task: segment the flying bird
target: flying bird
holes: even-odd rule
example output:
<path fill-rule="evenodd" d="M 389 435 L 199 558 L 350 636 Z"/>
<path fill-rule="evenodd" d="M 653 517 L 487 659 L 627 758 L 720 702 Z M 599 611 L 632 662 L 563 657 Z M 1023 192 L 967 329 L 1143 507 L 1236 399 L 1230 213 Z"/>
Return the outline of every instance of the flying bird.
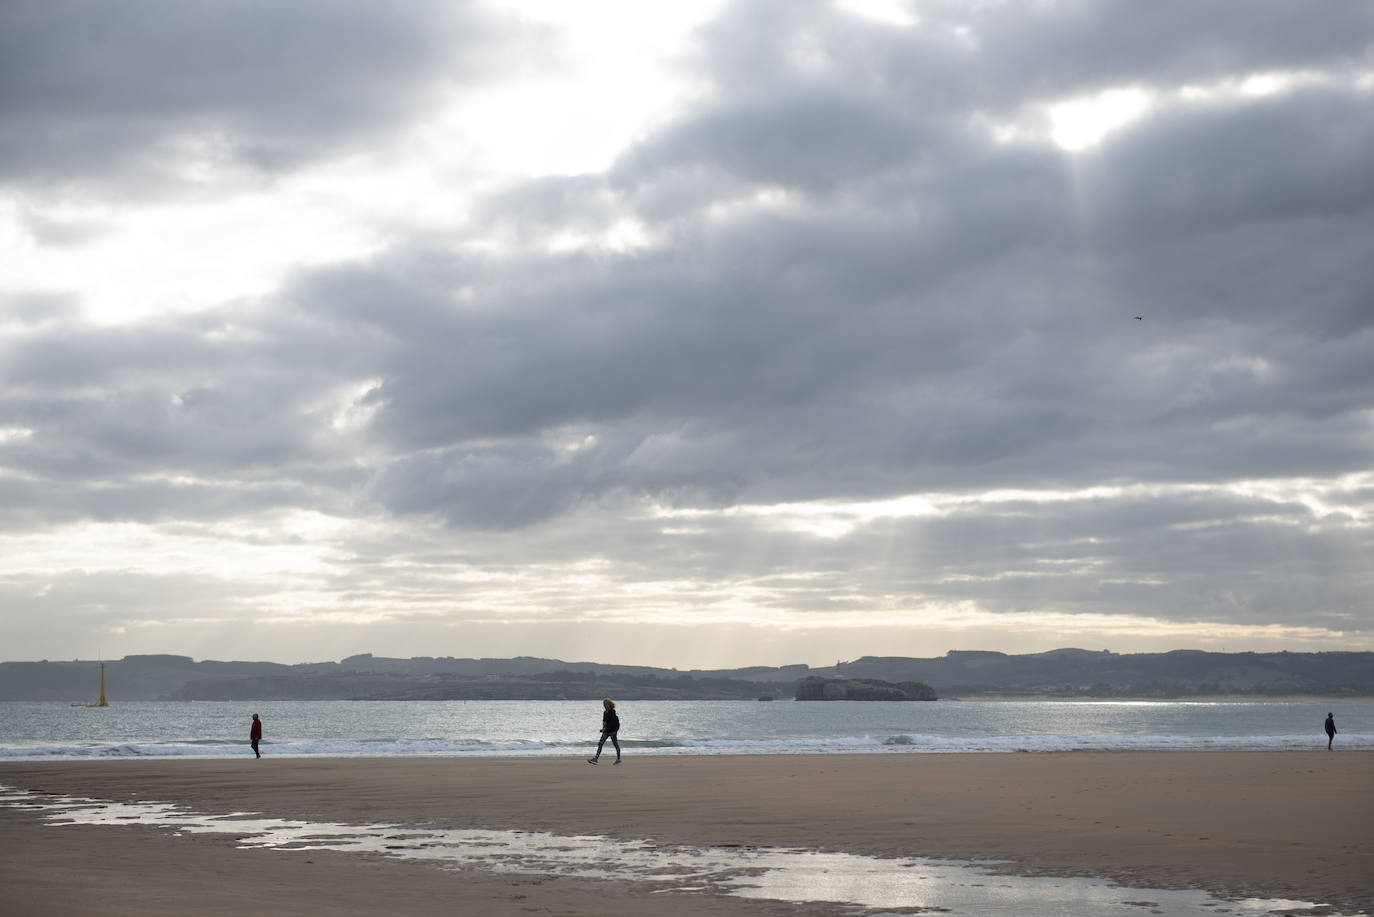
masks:
<path fill-rule="evenodd" d="M 1135 320 L 1143 320 L 1143 317 L 1141 316 L 1134 316 Z"/>

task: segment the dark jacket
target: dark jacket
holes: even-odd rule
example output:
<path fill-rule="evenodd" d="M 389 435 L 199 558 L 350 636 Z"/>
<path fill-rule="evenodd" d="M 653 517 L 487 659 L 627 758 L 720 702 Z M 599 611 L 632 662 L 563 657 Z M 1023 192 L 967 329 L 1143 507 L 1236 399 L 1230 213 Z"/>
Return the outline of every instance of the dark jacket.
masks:
<path fill-rule="evenodd" d="M 620 724 L 619 719 L 617 714 L 614 709 L 604 710 L 603 717 L 602 732 L 613 733 L 619 732 Z"/>

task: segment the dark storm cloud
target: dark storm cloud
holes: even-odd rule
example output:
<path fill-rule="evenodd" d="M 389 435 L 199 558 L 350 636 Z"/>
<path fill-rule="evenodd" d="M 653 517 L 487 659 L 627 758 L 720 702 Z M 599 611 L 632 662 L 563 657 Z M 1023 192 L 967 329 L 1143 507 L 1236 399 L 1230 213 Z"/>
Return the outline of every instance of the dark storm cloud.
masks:
<path fill-rule="evenodd" d="M 979 55 L 992 68 L 993 78 L 979 83 L 1025 98 L 1032 95 L 1092 91 L 1103 86 L 1144 81 L 1158 85 L 1178 85 L 1274 70 L 1293 70 L 1315 65 L 1343 68 L 1367 61 L 1374 11 L 1356 4 L 1334 11 L 1331 17 L 1320 16 L 1281 0 L 1267 0 L 1247 5 L 1242 16 L 1227 2 L 1192 3 L 1178 0 L 1143 5 L 1124 0 L 1105 2 L 1069 2 L 1049 9 L 1011 3 L 981 6 L 970 17 L 956 4 L 946 4 L 952 23 L 972 26 Z"/>
<path fill-rule="evenodd" d="M 1084 160 L 1089 179 L 1075 188 L 1067 157 L 1044 148 L 991 148 L 976 158 L 853 178 L 855 197 L 721 219 L 703 216 L 709 197 L 677 214 L 672 249 L 620 257 L 545 259 L 536 274 L 522 261 L 515 278 L 493 263 L 472 278 L 468 309 L 429 300 L 429 336 L 387 372 L 377 392 L 379 431 L 430 446 L 581 424 L 625 424 L 629 430 L 687 430 L 685 449 L 732 483 L 749 480 L 772 498 L 875 494 L 913 488 L 1151 478 L 1181 480 L 1314 473 L 1357 467 L 1368 451 L 1355 426 L 1333 422 L 1370 402 L 1372 376 L 1363 362 L 1369 282 L 1352 266 L 1372 241 L 1367 223 L 1352 224 L 1347 209 L 1366 207 L 1367 163 L 1347 153 L 1346 137 L 1370 117 L 1351 94 L 1322 94 L 1344 118 L 1311 119 L 1307 93 L 1219 114 L 1205 131 L 1167 117 L 1128 131 Z M 728 174 L 737 185 L 754 181 L 767 158 L 739 167 L 732 140 L 715 156 L 701 128 L 676 169 L 655 139 L 654 168 L 638 171 L 638 187 L 675 182 L 686 166 Z M 1189 180 L 1192 195 L 1172 194 L 1156 158 L 1205 162 L 1244 150 L 1229 181 Z M 1318 191 L 1333 199 L 1344 186 L 1355 199 L 1316 219 L 1311 206 L 1273 209 L 1264 199 L 1303 201 Z M 1316 173 L 1300 168 L 1288 136 L 1297 132 L 1327 166 Z M 921 208 L 882 210 L 870 187 L 895 188 Z M 1129 248 L 1099 229 L 1102 224 L 1148 231 Z M 522 213 L 560 221 L 568 211 L 566 194 L 557 209 Z M 1157 149 L 1156 157 L 1136 156 L 1137 144 Z"/>
<path fill-rule="evenodd" d="M 705 583 L 746 583 L 772 596 L 778 608 L 858 618 L 884 608 L 884 597 L 899 596 L 903 608 L 971 601 L 991 612 L 1043 609 L 1088 613 L 1346 629 L 1362 618 L 1362 595 L 1374 582 L 1362 559 L 1374 545 L 1367 530 L 1352 532 L 1341 518 L 1317 518 L 1309 508 L 1291 501 L 1200 493 L 1152 493 L 1145 490 L 1089 500 L 1047 501 L 1024 500 L 948 507 L 944 515 L 875 519 L 841 538 L 821 538 L 787 527 L 762 536 L 754 520 L 712 516 L 687 522 L 692 531 L 667 537 L 639 534 L 639 548 L 627 542 L 618 556 L 653 558 L 651 570 L 674 570 Z"/>
<path fill-rule="evenodd" d="M 817 4 L 739 3 L 701 33 L 703 78 L 719 89 L 640 140 L 604 173 L 518 182 L 476 203 L 468 230 L 403 237 L 382 254 L 303 270 L 259 302 L 116 328 L 86 326 L 62 298 L 12 298 L 0 318 L 0 499 L 7 528 L 96 520 L 207 522 L 295 508 L 441 523 L 439 538 L 354 536 L 356 555 L 332 585 L 383 602 L 389 560 L 413 563 L 416 598 L 448 599 L 447 565 L 513 573 L 522 566 L 610 558 L 617 586 L 680 580 L 706 584 L 679 603 L 705 606 L 739 583 L 778 609 L 852 614 L 969 600 L 990 611 L 1058 610 L 1256 624 L 1367 628 L 1368 481 L 1327 491 L 1328 513 L 1292 493 L 1218 488 L 1244 480 L 1333 479 L 1374 468 L 1374 280 L 1374 105 L 1349 72 L 1370 65 L 1374 10 L 1346 3 L 1317 16 L 1291 3 L 1205 3 L 921 4 L 919 28 L 890 30 Z M 165 27 L 106 19 L 105 7 L 17 5 L 1 14 L 35 45 L 92 52 L 63 70 L 24 48 L 4 60 L 3 179 L 122 177 L 134 160 L 204 128 L 232 132 L 231 159 L 276 167 L 409 124 L 467 46 L 490 36 L 474 21 L 437 27 L 431 7 L 312 6 L 167 6 Z M 1123 85 L 1159 91 L 1150 110 L 1077 155 L 1034 135 L 1035 106 Z M 750 512 L 749 504 L 884 499 L 913 493 L 968 496 L 944 516 L 870 520 L 833 539 Z M 1188 100 L 1176 90 L 1287 68 L 1326 75 L 1258 98 L 1229 92 Z M 545 239 L 604 231 L 623 217 L 641 222 L 652 241 L 635 249 L 548 253 Z M 1113 496 L 980 501 L 983 490 L 1125 487 Z M 269 42 L 261 73 L 228 79 L 261 42 Z M 156 86 L 165 59 L 186 74 L 183 85 Z"/>
<path fill-rule="evenodd" d="M 831 85 L 789 87 L 773 95 L 726 101 L 694 120 L 668 131 L 634 155 L 632 169 L 642 171 L 713 166 L 746 182 L 831 189 L 839 184 L 908 161 L 915 141 L 899 112 L 885 109 L 882 99 Z"/>
<path fill-rule="evenodd" d="M 16 0 L 0 6 L 0 181 L 166 182 L 188 161 L 228 164 L 270 174 L 351 144 L 376 143 L 380 134 L 411 124 L 446 86 L 445 77 L 462 80 L 509 64 L 508 31 L 471 5 L 418 2 L 382 4 L 312 0 L 284 4 L 262 1 L 157 0 L 132 6 L 77 0 Z"/>
<path fill-rule="evenodd" d="M 48 293 L 30 293 L 22 295 L 0 296 L 0 327 L 9 324 L 16 328 L 47 323 L 79 319 L 81 314 L 80 299 L 72 295 Z"/>
<path fill-rule="evenodd" d="M 373 429 L 401 445 L 441 447 L 569 429 L 615 432 L 621 440 L 671 435 L 680 441 L 647 468 L 627 461 L 618 475 L 565 468 L 554 450 L 536 450 L 520 467 L 546 467 L 552 481 L 596 491 L 607 478 L 652 488 L 713 477 L 732 492 L 748 484 L 773 498 L 879 495 L 926 487 L 1087 482 L 1103 479 L 1223 480 L 1234 475 L 1325 474 L 1359 466 L 1367 454 L 1355 415 L 1370 398 L 1362 337 L 1330 339 L 1321 333 L 1322 318 L 1275 299 L 1293 283 L 1285 264 L 1255 265 L 1246 284 L 1249 308 L 1223 328 L 1215 328 L 1215 310 L 1129 301 L 1105 310 L 1097 303 L 1060 308 L 1053 297 L 1094 295 L 1073 257 L 1044 251 L 1035 259 L 1012 258 L 905 300 L 855 298 L 832 310 L 828 296 L 852 262 L 817 243 L 810 263 L 772 243 L 750 246 L 757 268 L 705 261 L 684 269 L 654 261 L 545 264 L 553 296 L 531 297 L 519 279 L 478 284 L 480 309 L 423 308 L 413 316 L 388 292 L 389 334 L 410 326 L 412 337 L 374 368 L 383 381 L 368 398 L 379 407 Z M 1168 277 L 1192 267 L 1193 251 L 1152 256 L 1150 267 Z M 1039 275 L 1056 292 L 1028 291 L 1026 279 Z M 658 278 L 658 292 L 634 281 L 640 270 Z M 1135 311 L 1149 312 L 1149 324 L 1129 324 Z"/>
<path fill-rule="evenodd" d="M 1198 233 L 1255 222 L 1315 218 L 1331 220 L 1367 213 L 1374 201 L 1374 167 L 1365 153 L 1374 141 L 1374 118 L 1367 93 L 1348 89 L 1317 88 L 1222 106 L 1201 104 L 1158 115 L 1136 130 L 1126 130 L 1108 141 L 1101 153 L 1085 157 L 1081 192 L 1091 199 L 1097 228 L 1121 235 L 1125 243 L 1134 244 L 1184 229 Z"/>
<path fill-rule="evenodd" d="M 1229 2 L 1174 0 L 1144 5 L 1127 0 L 1030 4 L 1017 2 L 967 3 L 951 0 L 908 4 L 919 23 L 912 29 L 890 29 L 854 17 L 822 1 L 754 0 L 732 4 L 702 31 L 705 71 L 723 91 L 786 85 L 819 70 L 847 83 L 893 90 L 928 114 L 978 113 L 1142 83 L 1170 87 L 1238 78 L 1268 71 L 1332 68 L 1342 71 L 1368 66 L 1374 11 L 1361 4 L 1345 4 L 1320 15 L 1283 0 L 1266 0 L 1246 5 L 1243 16 Z"/>
<path fill-rule="evenodd" d="M 46 474 L 41 481 L 0 480 L 0 504 L 7 509 L 0 521 L 0 533 L 15 533 L 83 522 L 159 524 L 223 520 L 293 507 L 345 513 L 355 510 L 351 502 L 338 495 L 350 485 L 341 472 L 330 481 L 328 468 L 300 468 L 295 475 L 301 479 L 293 482 L 291 471 L 279 473 L 276 480 L 263 484 L 223 478 L 186 482 L 131 474 L 127 477 L 103 467 L 96 469 L 107 476 L 105 481 L 90 484 L 91 470 L 79 475 Z M 11 467 L 21 467 L 11 452 L 0 447 L 0 454 Z"/>
<path fill-rule="evenodd" d="M 457 527 L 475 529 L 505 529 L 533 524 L 567 511 L 578 497 L 596 488 L 595 474 L 587 469 L 585 460 L 560 455 L 557 451 L 532 445 L 516 444 L 467 451 L 445 450 L 396 462 L 385 468 L 373 483 L 371 495 L 396 513 L 439 513 Z"/>
<path fill-rule="evenodd" d="M 436 245 L 302 275 L 282 297 L 291 306 L 240 319 L 252 332 L 228 345 L 200 330 L 36 336 L 10 354 L 9 380 L 103 388 L 23 408 L 67 418 L 89 447 L 68 454 L 126 470 L 137 465 L 263 467 L 306 460 L 325 416 L 308 413 L 332 382 L 379 378 L 359 404 L 376 410 L 370 429 L 398 450 L 436 450 L 382 469 L 371 492 L 398 511 L 432 509 L 463 525 L 524 525 L 615 489 L 732 498 L 874 497 L 927 488 L 1333 472 L 1363 458 L 1366 447 L 1327 422 L 1369 401 L 1371 381 L 1356 338 L 1322 339 L 1323 322 L 1348 327 L 1366 300 L 1368 283 L 1312 274 L 1342 268 L 1371 232 L 1343 219 L 1370 206 L 1371 168 L 1359 152 L 1374 120 L 1359 93 L 1322 89 L 1163 113 L 1124 130 L 1075 164 L 1047 145 L 989 143 L 906 105 L 903 85 L 854 80 L 843 70 L 825 79 L 812 74 L 697 110 L 628 153 L 606 179 L 545 180 L 505 195 L 488 212 L 526 235 L 594 223 L 630 205 L 652 225 L 673 227 L 666 247 L 629 255 L 457 258 Z M 803 205 L 713 217 L 708 206 L 754 187 L 786 187 L 803 193 Z M 1110 20 L 1071 6 L 1064 17 L 1030 16 L 1028 29 L 1070 34 Z M 857 28 L 813 49 L 836 57 L 894 40 L 886 32 Z M 575 456 L 522 438 L 597 431 L 602 441 Z M 1275 257 L 1292 246 L 1295 220 L 1317 260 Z M 995 18 L 978 33 L 990 47 L 1016 40 Z M 817 10 L 782 17 L 802 30 L 831 15 Z M 1324 301 L 1295 309 L 1293 296 L 1319 283 Z M 1226 59 L 1177 51 L 1178 59 L 1219 69 Z M 136 382 L 145 367 L 157 367 L 163 382 Z M 1334 31 L 1326 53 L 1350 53 Z M 938 28 L 927 41 L 958 42 Z"/>
<path fill-rule="evenodd" d="M 312 337 L 334 342 L 339 335 L 306 334 L 296 325 L 292 339 L 273 334 L 262 315 L 240 308 L 161 321 L 153 326 L 91 327 L 78 320 L 34 323 L 0 340 L 0 427 L 27 431 L 25 436 L 0 437 L 0 464 L 14 475 L 0 480 L 11 515 L 6 528 L 21 520 L 49 522 L 227 518 L 246 511 L 296 505 L 346 511 L 349 501 L 343 494 L 360 481 L 331 424 L 340 405 L 338 346 L 316 345 L 316 361 L 311 360 Z M 43 315 L 30 301 L 11 304 L 15 315 Z"/>

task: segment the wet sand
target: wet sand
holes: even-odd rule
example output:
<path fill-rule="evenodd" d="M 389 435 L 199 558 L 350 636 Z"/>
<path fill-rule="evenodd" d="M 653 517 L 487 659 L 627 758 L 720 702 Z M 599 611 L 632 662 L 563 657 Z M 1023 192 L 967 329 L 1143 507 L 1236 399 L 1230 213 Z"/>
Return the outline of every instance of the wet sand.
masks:
<path fill-rule="evenodd" d="M 1289 898 L 1331 904 L 1348 913 L 1374 909 L 1374 753 L 1314 752 L 1106 752 L 958 755 L 628 757 L 625 767 L 589 766 L 580 759 L 348 759 L 134 760 L 0 763 L 0 784 L 29 790 L 104 799 L 175 802 L 208 813 L 247 811 L 278 817 L 457 828 L 511 828 L 686 844 L 790 846 L 873 855 L 1005 860 L 1018 873 L 1099 876 L 1142 888 L 1198 888 L 1229 897 Z M 736 915 L 838 913 L 840 908 L 751 901 L 700 894 L 652 894 L 633 883 L 446 871 L 434 866 L 330 852 L 294 853 L 238 849 L 224 836 L 182 835 L 145 827 L 56 827 L 42 825 L 33 814 L 0 807 L 0 912 L 10 915 L 238 914 L 247 909 L 280 915 L 445 914 L 480 907 L 485 915 L 570 914 Z"/>

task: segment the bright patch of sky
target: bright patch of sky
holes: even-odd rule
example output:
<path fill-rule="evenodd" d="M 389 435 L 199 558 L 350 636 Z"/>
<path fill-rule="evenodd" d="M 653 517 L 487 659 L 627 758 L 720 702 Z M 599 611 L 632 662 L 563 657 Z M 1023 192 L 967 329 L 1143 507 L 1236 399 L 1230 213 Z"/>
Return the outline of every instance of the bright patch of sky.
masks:
<path fill-rule="evenodd" d="M 453 93 L 448 102 L 397 143 L 323 162 L 260 187 L 220 161 L 212 143 L 184 178 L 195 192 L 188 199 L 130 208 L 71 199 L 41 204 L 0 200 L 0 236 L 7 263 L 0 294 L 40 291 L 76 295 L 92 319 L 105 324 L 135 322 L 171 312 L 197 311 L 264 295 L 301 268 L 363 257 L 381 250 L 403 232 L 464 225 L 474 192 L 541 175 L 568 175 L 605 170 L 616 155 L 691 98 L 697 87 L 679 62 L 691 32 L 721 6 L 720 0 L 701 0 L 664 7 L 612 0 L 573 4 L 514 0 L 494 6 L 501 15 L 516 17 L 531 27 L 555 29 L 557 52 L 551 66 L 483 88 Z M 577 236 L 549 242 L 548 249 L 559 252 L 595 242 L 616 250 L 633 247 L 642 239 L 643 227 L 628 218 L 617 222 L 604 237 Z M 39 219 L 50 228 L 90 227 L 88 240 L 71 245 L 51 246 L 20 227 Z"/>

